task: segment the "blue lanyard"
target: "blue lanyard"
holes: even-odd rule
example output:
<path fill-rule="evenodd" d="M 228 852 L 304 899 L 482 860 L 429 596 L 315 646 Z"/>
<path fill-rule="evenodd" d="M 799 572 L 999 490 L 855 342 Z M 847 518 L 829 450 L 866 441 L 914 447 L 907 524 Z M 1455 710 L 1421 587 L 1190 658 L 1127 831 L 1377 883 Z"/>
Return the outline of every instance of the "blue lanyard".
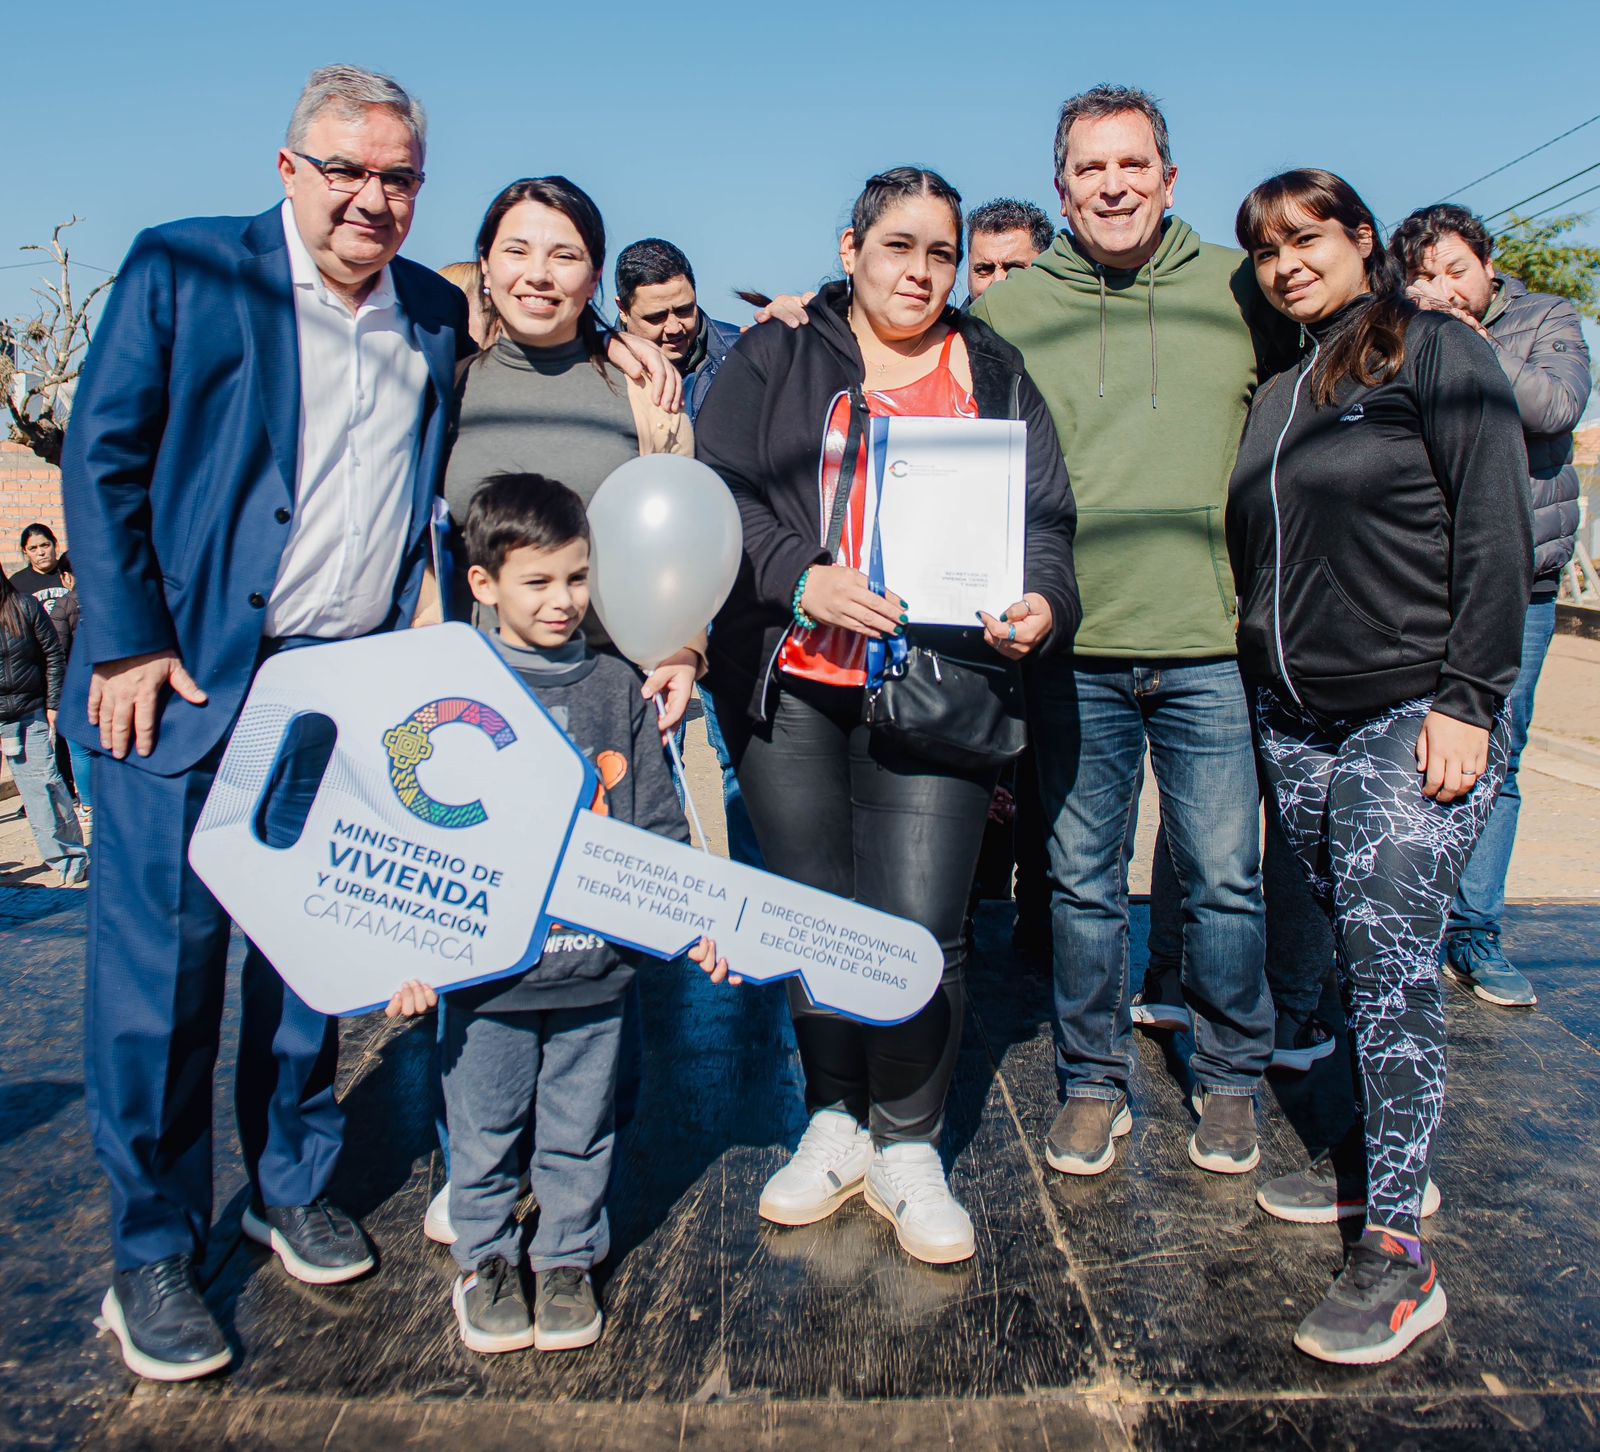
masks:
<path fill-rule="evenodd" d="M 887 420 L 871 420 L 871 432 L 873 465 L 876 477 L 878 507 L 874 512 L 868 574 L 869 588 L 879 596 L 886 596 L 879 521 L 883 496 L 886 450 Z M 867 687 L 874 690 L 882 685 L 886 676 L 898 676 L 903 674 L 909 654 L 909 645 L 904 635 L 868 640 Z"/>

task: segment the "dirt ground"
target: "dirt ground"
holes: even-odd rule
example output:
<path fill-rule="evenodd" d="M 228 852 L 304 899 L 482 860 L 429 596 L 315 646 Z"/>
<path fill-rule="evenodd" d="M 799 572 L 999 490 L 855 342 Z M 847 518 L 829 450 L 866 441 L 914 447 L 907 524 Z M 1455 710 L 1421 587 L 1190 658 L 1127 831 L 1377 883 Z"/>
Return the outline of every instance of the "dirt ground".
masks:
<path fill-rule="evenodd" d="M 1523 801 L 1517 844 L 1508 879 L 1508 896 L 1515 899 L 1600 900 L 1600 652 L 1600 643 L 1562 634 L 1553 643 L 1541 676 L 1531 741 L 1523 759 L 1521 777 Z M 687 730 L 686 772 L 712 851 L 726 855 L 719 766 L 706 741 L 704 724 L 697 714 Z M 58 876 L 43 869 L 16 796 L 0 801 L 0 886 L 58 886 Z M 1134 892 L 1148 891 L 1150 857 L 1159 815 L 1153 777 L 1147 772 L 1131 886 Z M 12 790 L 6 778 L 0 792 Z"/>

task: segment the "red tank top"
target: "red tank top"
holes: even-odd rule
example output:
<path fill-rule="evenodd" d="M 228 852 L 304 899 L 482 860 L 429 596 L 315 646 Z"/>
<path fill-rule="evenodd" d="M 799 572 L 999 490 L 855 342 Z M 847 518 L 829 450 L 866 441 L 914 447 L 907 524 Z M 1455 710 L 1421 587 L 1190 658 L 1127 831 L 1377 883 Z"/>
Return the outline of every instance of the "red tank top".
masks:
<path fill-rule="evenodd" d="M 866 684 L 867 637 L 841 626 L 821 625 L 811 631 L 792 626 L 781 647 L 778 667 L 789 675 L 833 685 L 860 687 Z M 868 414 L 875 418 L 902 417 L 975 418 L 978 411 L 973 396 L 956 378 L 948 362 L 956 335 L 953 329 L 945 340 L 936 367 L 923 377 L 894 390 L 866 391 Z M 840 543 L 834 562 L 865 572 L 870 543 L 867 533 L 867 449 L 861 448 Z M 845 448 L 850 403 L 843 394 L 834 403 L 825 440 L 822 473 L 821 520 L 830 520 Z"/>

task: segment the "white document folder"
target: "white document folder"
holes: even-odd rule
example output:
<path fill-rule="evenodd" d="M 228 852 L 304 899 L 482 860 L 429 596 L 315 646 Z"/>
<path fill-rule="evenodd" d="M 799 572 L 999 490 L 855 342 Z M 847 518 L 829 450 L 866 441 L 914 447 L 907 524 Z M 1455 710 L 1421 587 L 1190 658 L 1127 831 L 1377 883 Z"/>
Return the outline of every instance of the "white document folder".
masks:
<path fill-rule="evenodd" d="M 1022 597 L 1026 498 L 1026 425 L 1020 421 L 895 417 L 871 420 L 868 479 L 872 481 L 886 587 L 907 601 L 912 623 L 977 627 L 979 609 L 995 616 Z"/>

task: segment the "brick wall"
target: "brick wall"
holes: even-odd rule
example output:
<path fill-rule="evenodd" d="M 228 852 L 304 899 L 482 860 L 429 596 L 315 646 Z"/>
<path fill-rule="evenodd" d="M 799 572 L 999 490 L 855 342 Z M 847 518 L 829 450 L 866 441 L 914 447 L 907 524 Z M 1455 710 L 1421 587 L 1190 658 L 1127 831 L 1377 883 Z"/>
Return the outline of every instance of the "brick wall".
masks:
<path fill-rule="evenodd" d="M 8 575 L 26 563 L 19 549 L 19 538 L 23 528 L 36 521 L 49 525 L 65 547 L 67 537 L 62 510 L 59 471 L 22 446 L 0 438 L 0 565 Z"/>

